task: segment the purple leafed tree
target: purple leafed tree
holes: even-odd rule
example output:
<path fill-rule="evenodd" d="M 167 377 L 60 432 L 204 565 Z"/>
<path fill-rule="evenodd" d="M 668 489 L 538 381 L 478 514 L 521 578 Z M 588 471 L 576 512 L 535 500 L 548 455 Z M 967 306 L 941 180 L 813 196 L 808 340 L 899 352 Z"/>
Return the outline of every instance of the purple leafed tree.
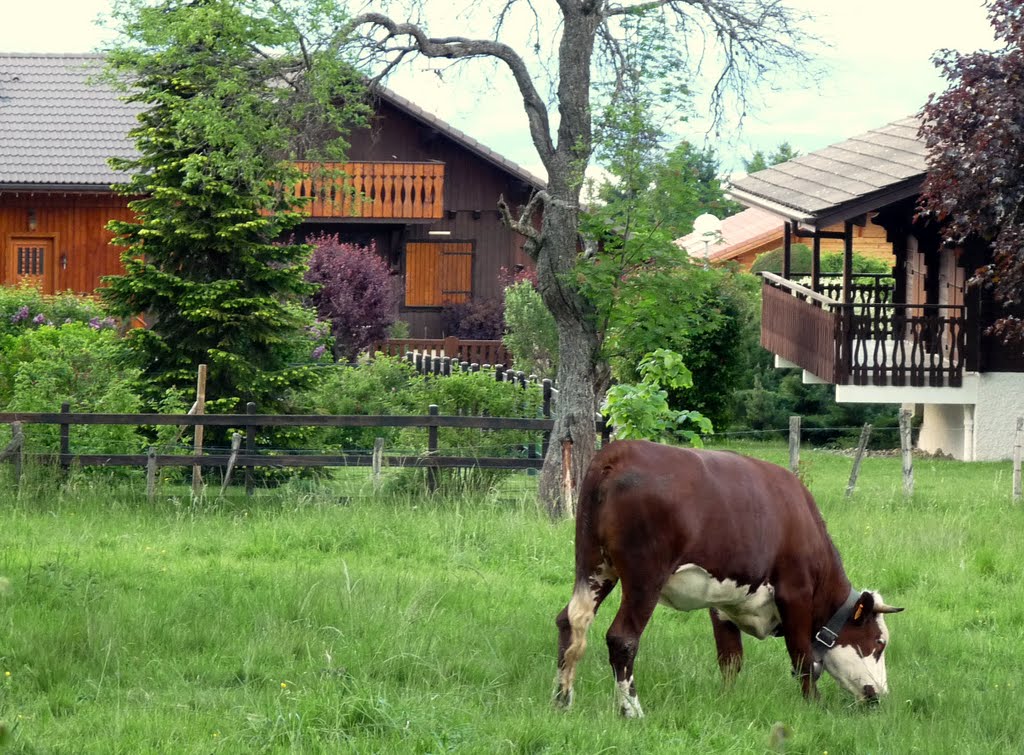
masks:
<path fill-rule="evenodd" d="M 389 276 L 388 265 L 376 254 L 375 245 L 365 246 L 340 242 L 337 235 L 323 233 L 307 240 L 314 248 L 306 280 L 320 286 L 312 300 L 320 318 L 331 323 L 335 358 L 339 360 L 352 360 L 360 352 L 375 342 L 386 338 L 388 329 L 394 323 L 397 302 Z"/>
<path fill-rule="evenodd" d="M 944 233 L 951 242 L 960 243 L 973 237 L 992 244 L 993 262 L 977 270 L 973 282 L 990 288 L 1004 309 L 992 329 L 1007 340 L 1024 341 L 1024 322 L 1020 317 L 1024 283 L 1024 149 L 1024 0 L 993 0 L 988 5 L 989 19 L 1002 49 L 964 54 L 942 49 L 933 59 L 951 85 L 943 92 L 931 96 L 921 112 L 923 122 L 921 131 L 929 152 L 929 169 L 922 195 L 922 207 L 944 221 Z"/>

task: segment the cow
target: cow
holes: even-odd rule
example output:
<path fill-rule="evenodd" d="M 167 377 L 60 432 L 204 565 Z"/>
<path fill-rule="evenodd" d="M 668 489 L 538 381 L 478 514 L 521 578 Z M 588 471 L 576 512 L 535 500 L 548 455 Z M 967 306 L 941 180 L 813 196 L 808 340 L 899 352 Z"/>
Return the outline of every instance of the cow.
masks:
<path fill-rule="evenodd" d="M 646 441 L 620 440 L 608 444 L 595 455 L 581 486 L 576 522 L 575 583 L 571 600 L 555 619 L 559 634 L 556 706 L 571 706 L 576 667 L 585 649 L 587 631 L 599 607 L 617 583 L 622 585 L 621 605 L 606 635 L 615 684 L 617 707 L 626 718 L 642 717 L 633 671 L 640 638 L 658 602 L 682 611 L 709 609 L 720 671 L 727 681 L 740 671 L 742 656 L 741 631 L 760 639 L 782 635 L 805 698 L 816 698 L 821 666 L 859 700 L 873 702 L 888 692 L 884 653 L 889 637 L 883 615 L 903 610 L 885 605 L 878 592 L 853 590 L 812 495 L 796 476 L 779 466 L 730 452 L 671 447 Z"/>

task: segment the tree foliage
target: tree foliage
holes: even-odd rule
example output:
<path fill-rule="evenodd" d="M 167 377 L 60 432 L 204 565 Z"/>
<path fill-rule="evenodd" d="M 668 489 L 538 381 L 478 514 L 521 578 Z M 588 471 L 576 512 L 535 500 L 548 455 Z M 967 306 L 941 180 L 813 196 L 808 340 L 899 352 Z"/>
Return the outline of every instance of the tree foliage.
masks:
<path fill-rule="evenodd" d="M 594 113 L 613 109 L 624 82 L 641 81 L 652 91 L 682 90 L 704 73 L 711 73 L 706 109 L 717 122 L 733 103 L 744 112 L 751 89 L 782 67 L 807 61 L 798 45 L 801 18 L 775 0 L 742 0 L 708 3 L 695 0 L 559 1 L 557 7 L 513 0 L 474 4 L 459 16 L 460 32 L 450 36 L 435 36 L 426 24 L 402 19 L 431 17 L 429 2 L 396 8 L 396 14 L 373 11 L 354 16 L 350 29 L 356 33 L 364 58 L 383 75 L 416 54 L 443 61 L 490 60 L 505 69 L 518 89 L 532 141 L 548 175 L 548 186 L 521 209 L 501 205 L 507 223 L 526 238 L 524 249 L 536 262 L 539 292 L 555 320 L 559 336 L 559 398 L 553 435 L 540 481 L 540 495 L 554 516 L 572 510 L 572 501 L 563 500 L 560 440 L 571 439 L 574 444 L 572 478 L 578 486 L 594 452 L 596 393 L 602 383 L 599 313 L 580 285 L 578 274 L 580 198 L 584 172 L 594 152 Z M 487 29 L 475 37 L 465 36 L 465 29 Z M 383 3 L 384 12 L 395 4 Z"/>
<path fill-rule="evenodd" d="M 306 36 L 298 24 L 342 23 L 342 18 L 314 12 L 329 7 L 273 0 L 120 0 L 113 11 L 122 36 L 107 52 L 108 76 L 140 110 L 139 125 L 131 131 L 138 156 L 111 162 L 132 177 L 118 189 L 130 198 L 135 221 L 110 223 L 118 244 L 124 247 L 125 275 L 111 277 L 103 293 L 114 313 L 128 319 L 142 314 L 150 327 L 134 329 L 126 340 L 152 403 L 167 391 L 194 385 L 197 364 L 208 364 L 207 391 L 211 410 L 236 410 L 250 399 L 270 409 L 289 387 L 311 379 L 307 369 L 293 366 L 303 327 L 312 323 L 312 313 L 300 304 L 313 290 L 304 280 L 309 249 L 301 245 L 274 242 L 299 219 L 294 202 L 284 190 L 296 177 L 287 160 L 310 153 L 310 143 L 361 119 L 363 106 L 335 108 L 333 102 L 356 103 L 360 78 L 322 42 Z M 344 144 L 336 139 L 325 148 L 334 155 Z"/>
<path fill-rule="evenodd" d="M 396 318 L 397 298 L 386 263 L 377 253 L 373 245 L 368 247 L 340 242 L 337 234 L 322 233 L 307 240 L 314 248 L 305 280 L 318 286 L 312 295 L 312 302 L 320 318 L 330 323 L 335 359 L 351 361 L 363 350 L 387 337 L 389 328 Z"/>
<path fill-rule="evenodd" d="M 775 150 L 766 156 L 762 150 L 758 150 L 754 152 L 750 159 L 743 159 L 744 168 L 747 173 L 754 173 L 795 158 L 799 156 L 799 151 L 793 149 L 788 142 L 781 142 Z"/>
<path fill-rule="evenodd" d="M 996 333 L 1017 341 L 1024 339 L 1024 321 L 1021 316 L 1024 299 L 1024 163 L 1024 33 L 1024 2 L 1020 0 L 989 0 L 988 14 L 996 39 L 1003 43 L 1002 49 L 962 54 L 952 50 L 939 51 L 933 60 L 950 83 L 945 91 L 931 95 L 921 112 L 921 132 L 927 146 L 929 169 L 922 192 L 922 207 L 944 222 L 943 231 L 948 241 L 958 245 L 973 237 L 991 243 L 993 254 L 992 262 L 977 270 L 974 281 L 990 288 L 1005 308 L 993 326 Z"/>

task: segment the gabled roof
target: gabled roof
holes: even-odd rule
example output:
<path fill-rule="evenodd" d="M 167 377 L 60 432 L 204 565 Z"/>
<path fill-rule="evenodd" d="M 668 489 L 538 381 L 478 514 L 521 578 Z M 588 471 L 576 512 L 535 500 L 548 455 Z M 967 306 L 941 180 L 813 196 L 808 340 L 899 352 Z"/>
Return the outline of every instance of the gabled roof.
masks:
<path fill-rule="evenodd" d="M 748 206 L 760 207 L 785 218 L 822 227 L 848 219 L 917 193 L 927 169 L 925 143 L 918 135 L 919 118 L 909 117 L 731 182 L 727 193 Z"/>
<path fill-rule="evenodd" d="M 102 69 L 103 57 L 99 55 L 25 54 L 0 53 L 0 188 L 56 188 L 97 190 L 127 179 L 107 166 L 108 157 L 134 157 L 134 147 L 127 134 L 136 124 L 137 104 L 121 102 L 117 92 L 96 77 Z M 379 86 L 375 93 L 410 116 L 439 131 L 469 151 L 535 188 L 542 188 L 546 182 L 405 98 Z"/>
<path fill-rule="evenodd" d="M 439 131 L 486 161 L 513 175 L 537 190 L 546 187 L 547 182 L 489 148 L 470 136 L 417 105 L 410 100 L 385 87 L 379 85 L 372 89 L 374 93 L 412 117 Z"/>
<path fill-rule="evenodd" d="M 95 55 L 53 55 L 0 53 L 0 183 L 4 188 L 50 186 L 97 189 L 126 179 L 114 171 L 106 163 L 108 157 L 131 157 L 135 150 L 126 133 L 136 124 L 137 107 L 120 101 L 117 94 L 106 84 L 94 80 L 102 68 L 102 57 Z"/>
<path fill-rule="evenodd" d="M 709 262 L 726 261 L 774 240 L 780 240 L 783 233 L 783 220 L 776 214 L 757 208 L 749 208 L 722 220 L 720 238 L 706 247 L 704 238 L 695 231 L 676 240 L 676 244 L 687 251 L 689 256 L 702 261 L 706 255 Z"/>

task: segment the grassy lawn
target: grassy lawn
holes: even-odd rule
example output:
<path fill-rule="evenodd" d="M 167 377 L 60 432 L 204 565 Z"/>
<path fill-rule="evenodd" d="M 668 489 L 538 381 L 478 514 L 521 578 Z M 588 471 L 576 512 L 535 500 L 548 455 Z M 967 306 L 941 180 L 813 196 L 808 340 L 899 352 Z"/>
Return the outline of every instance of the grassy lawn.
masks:
<path fill-rule="evenodd" d="M 1020 751 L 1024 716 L 1024 570 L 1021 565 L 1024 506 L 1010 502 L 1010 466 L 917 459 L 915 496 L 904 501 L 899 458 L 868 458 L 854 498 L 843 497 L 851 459 L 805 449 L 803 474 L 817 497 L 854 585 L 874 588 L 907 612 L 890 618 L 889 697 L 875 709 L 861 709 L 825 675 L 820 703 L 802 701 L 781 640 L 745 640 L 746 668 L 732 688 L 721 686 L 708 617 L 658 608 L 641 644 L 636 679 L 647 719 L 626 723 L 612 711 L 612 683 L 603 637 L 618 605 L 617 590 L 598 614 L 578 677 L 576 706 L 566 714 L 551 709 L 556 643 L 554 617 L 571 594 L 573 526 L 569 521 L 552 525 L 534 506 L 531 478 L 523 476 L 493 492 L 456 499 L 376 495 L 360 469 L 331 486 L 305 483 L 193 505 L 181 488 L 166 487 L 150 506 L 141 479 L 126 484 L 79 477 L 63 487 L 39 483 L 16 496 L 0 469 L 0 718 L 7 729 L 5 752 L 48 753 L 458 752 L 475 753 L 765 753 L 774 722 L 788 726 L 787 753 L 999 753 Z M 739 449 L 782 463 L 788 451 L 779 445 L 744 445 Z"/>

